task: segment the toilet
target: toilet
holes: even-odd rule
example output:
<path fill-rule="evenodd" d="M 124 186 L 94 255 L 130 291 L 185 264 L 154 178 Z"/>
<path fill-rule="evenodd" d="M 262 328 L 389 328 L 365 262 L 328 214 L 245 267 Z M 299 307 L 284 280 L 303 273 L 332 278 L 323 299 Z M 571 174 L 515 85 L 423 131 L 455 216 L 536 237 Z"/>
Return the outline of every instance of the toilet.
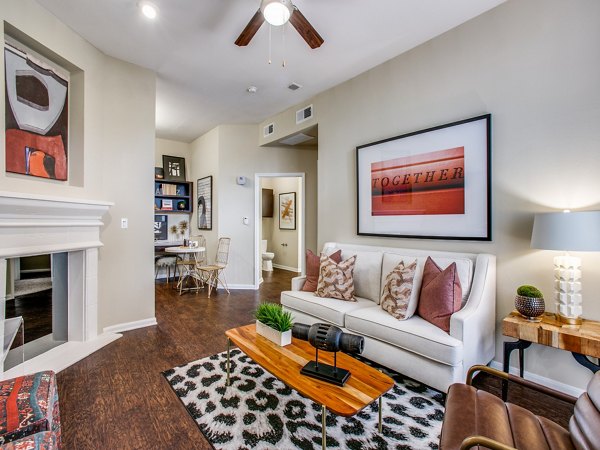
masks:
<path fill-rule="evenodd" d="M 275 255 L 271 252 L 267 252 L 267 240 L 262 240 L 261 243 L 262 265 L 262 270 L 265 271 L 273 271 L 273 267 L 272 260 L 273 260 Z"/>

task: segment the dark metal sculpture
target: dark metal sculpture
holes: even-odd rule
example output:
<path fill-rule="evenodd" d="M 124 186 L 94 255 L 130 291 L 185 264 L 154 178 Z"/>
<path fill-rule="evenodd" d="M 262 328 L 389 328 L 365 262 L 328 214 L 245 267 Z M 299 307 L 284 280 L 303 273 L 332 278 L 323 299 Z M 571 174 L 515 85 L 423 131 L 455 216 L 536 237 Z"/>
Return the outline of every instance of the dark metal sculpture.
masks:
<path fill-rule="evenodd" d="M 316 350 L 315 361 L 311 361 L 302 368 L 301 373 L 305 375 L 338 385 L 343 386 L 351 374 L 348 370 L 337 367 L 337 352 L 342 351 L 346 353 L 353 353 L 358 354 L 362 353 L 364 346 L 364 337 L 343 332 L 340 328 L 329 324 L 321 323 L 317 323 L 310 326 L 305 324 L 297 323 L 292 330 L 292 336 L 299 339 L 308 341 Z M 323 363 L 319 363 L 318 356 L 320 350 L 334 352 L 334 366 Z"/>

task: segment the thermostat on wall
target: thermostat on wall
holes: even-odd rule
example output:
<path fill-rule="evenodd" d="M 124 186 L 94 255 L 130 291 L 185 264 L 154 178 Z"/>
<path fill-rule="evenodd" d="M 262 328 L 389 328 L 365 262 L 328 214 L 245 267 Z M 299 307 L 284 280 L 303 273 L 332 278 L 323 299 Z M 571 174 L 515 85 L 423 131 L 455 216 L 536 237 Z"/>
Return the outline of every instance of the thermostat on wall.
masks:
<path fill-rule="evenodd" d="M 236 179 L 237 184 L 240 185 L 245 185 L 246 183 L 246 177 L 244 176 L 238 176 Z"/>

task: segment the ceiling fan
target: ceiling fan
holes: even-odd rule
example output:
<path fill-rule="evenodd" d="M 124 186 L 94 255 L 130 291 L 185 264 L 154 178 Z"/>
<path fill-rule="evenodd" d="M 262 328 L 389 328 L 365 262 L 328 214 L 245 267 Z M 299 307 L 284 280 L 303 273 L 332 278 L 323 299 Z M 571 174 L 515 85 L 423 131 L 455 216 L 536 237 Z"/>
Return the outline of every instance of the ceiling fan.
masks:
<path fill-rule="evenodd" d="M 322 45 L 324 40 L 295 5 L 292 4 L 291 0 L 261 0 L 261 4 L 259 9 L 251 19 L 234 43 L 239 46 L 247 46 L 258 30 L 266 20 L 269 24 L 277 26 L 282 25 L 289 21 L 296 30 L 312 49 L 316 49 Z"/>

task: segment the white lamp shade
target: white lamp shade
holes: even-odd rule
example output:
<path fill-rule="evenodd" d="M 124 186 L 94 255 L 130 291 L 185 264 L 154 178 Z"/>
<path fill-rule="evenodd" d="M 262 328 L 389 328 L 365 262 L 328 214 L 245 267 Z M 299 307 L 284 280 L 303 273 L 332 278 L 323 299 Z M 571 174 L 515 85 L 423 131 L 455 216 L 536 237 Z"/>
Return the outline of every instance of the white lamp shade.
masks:
<path fill-rule="evenodd" d="M 531 241 L 531 248 L 550 250 L 569 251 L 600 251 L 600 211 L 583 211 L 579 212 L 567 212 L 541 213 L 535 215 Z"/>
<path fill-rule="evenodd" d="M 279 26 L 285 24 L 289 19 L 294 10 L 290 0 L 262 0 L 261 5 L 261 10 L 266 21 L 273 26 Z"/>

